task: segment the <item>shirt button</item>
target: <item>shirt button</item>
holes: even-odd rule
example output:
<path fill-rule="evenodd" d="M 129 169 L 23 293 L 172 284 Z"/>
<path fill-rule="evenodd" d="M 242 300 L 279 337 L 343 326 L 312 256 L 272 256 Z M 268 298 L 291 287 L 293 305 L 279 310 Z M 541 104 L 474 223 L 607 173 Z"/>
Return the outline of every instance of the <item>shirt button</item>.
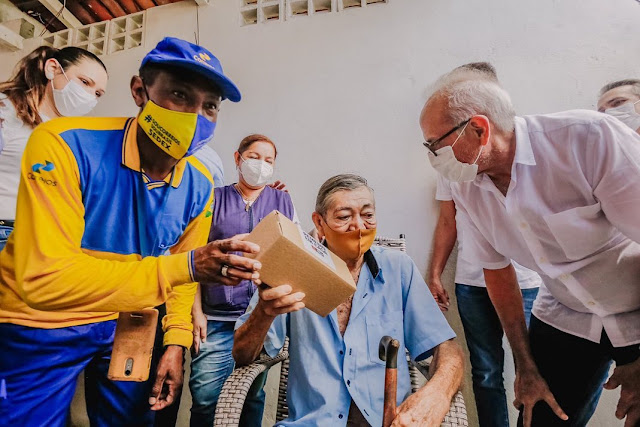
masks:
<path fill-rule="evenodd" d="M 339 352 L 340 355 L 343 355 L 344 353 L 341 349 Z"/>
<path fill-rule="evenodd" d="M 558 277 L 562 280 L 566 280 L 569 279 L 569 275 L 565 273 L 566 274 L 562 274 Z"/>
<path fill-rule="evenodd" d="M 340 413 L 338 416 L 339 419 L 342 419 L 343 417 L 342 413 L 341 415 Z"/>
<path fill-rule="evenodd" d="M 595 306 L 597 304 L 593 301 L 589 301 L 588 303 L 587 301 L 587 305 L 591 306 Z"/>
<path fill-rule="evenodd" d="M 347 385 L 350 386 L 350 380 L 347 380 Z"/>
<path fill-rule="evenodd" d="M 527 223 L 523 222 L 522 223 L 521 221 L 520 226 L 522 229 L 526 229 L 527 227 Z"/>
<path fill-rule="evenodd" d="M 547 261 L 548 260 L 544 257 L 543 256 L 539 257 L 539 262 L 542 263 L 546 263 Z"/>

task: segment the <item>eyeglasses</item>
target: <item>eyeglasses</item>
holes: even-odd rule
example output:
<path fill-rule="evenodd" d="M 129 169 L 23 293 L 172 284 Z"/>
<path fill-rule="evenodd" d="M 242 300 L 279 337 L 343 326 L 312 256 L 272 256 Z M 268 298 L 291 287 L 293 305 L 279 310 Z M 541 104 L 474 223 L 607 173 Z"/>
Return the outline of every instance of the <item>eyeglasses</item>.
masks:
<path fill-rule="evenodd" d="M 467 119 L 459 124 L 443 135 L 435 140 L 431 141 L 426 141 L 422 144 L 428 149 L 437 157 L 436 151 L 436 147 L 446 138 L 453 133 L 467 124 L 472 119 Z"/>

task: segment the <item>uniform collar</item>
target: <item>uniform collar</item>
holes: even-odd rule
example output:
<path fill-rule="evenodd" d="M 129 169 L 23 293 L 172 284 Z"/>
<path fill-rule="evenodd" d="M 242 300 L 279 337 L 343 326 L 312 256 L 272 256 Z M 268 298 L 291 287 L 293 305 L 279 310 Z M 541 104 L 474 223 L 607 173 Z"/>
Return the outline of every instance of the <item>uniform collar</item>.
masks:
<path fill-rule="evenodd" d="M 138 125 L 136 118 L 128 119 L 125 129 L 122 148 L 122 164 L 132 170 L 143 173 L 147 184 L 149 179 L 141 168 L 139 151 L 136 138 Z M 172 182 L 172 175 L 176 174 L 173 178 L 173 187 L 176 188 L 180 185 L 187 163 L 186 158 L 181 158 L 171 173 L 164 178 L 164 183 L 169 184 Z"/>

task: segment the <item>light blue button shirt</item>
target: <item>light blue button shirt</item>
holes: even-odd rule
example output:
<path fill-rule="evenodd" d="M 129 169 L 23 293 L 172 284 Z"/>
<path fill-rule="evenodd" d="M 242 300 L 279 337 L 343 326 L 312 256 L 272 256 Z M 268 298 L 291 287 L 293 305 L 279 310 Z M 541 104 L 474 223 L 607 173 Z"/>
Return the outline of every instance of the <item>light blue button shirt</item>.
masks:
<path fill-rule="evenodd" d="M 286 335 L 290 340 L 290 364 L 287 397 L 290 417 L 277 425 L 282 426 L 345 426 L 352 398 L 370 424 L 378 427 L 382 422 L 385 364 L 378 356 L 379 341 L 386 334 L 401 341 L 401 349 L 407 348 L 414 359 L 423 359 L 437 345 L 456 336 L 431 295 L 415 264 L 405 253 L 374 246 L 366 255 L 353 300 L 350 318 L 344 337 L 339 332 L 336 309 L 324 318 L 306 309 L 277 317 L 270 328 L 264 346 L 270 356 L 274 356 L 282 349 Z M 405 400 L 411 392 L 407 361 L 402 351 L 398 358 L 398 404 Z M 259 299 L 256 292 L 246 313 L 236 322 L 236 329 L 247 320 Z"/>

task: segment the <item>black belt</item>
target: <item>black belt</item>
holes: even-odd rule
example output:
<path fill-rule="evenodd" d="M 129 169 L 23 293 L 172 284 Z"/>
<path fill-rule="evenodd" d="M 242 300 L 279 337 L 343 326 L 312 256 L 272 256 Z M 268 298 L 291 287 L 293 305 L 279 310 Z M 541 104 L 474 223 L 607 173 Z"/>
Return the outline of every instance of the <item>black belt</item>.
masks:
<path fill-rule="evenodd" d="M 13 220 L 0 220 L 0 226 L 3 226 L 14 227 L 15 223 L 15 221 Z"/>

